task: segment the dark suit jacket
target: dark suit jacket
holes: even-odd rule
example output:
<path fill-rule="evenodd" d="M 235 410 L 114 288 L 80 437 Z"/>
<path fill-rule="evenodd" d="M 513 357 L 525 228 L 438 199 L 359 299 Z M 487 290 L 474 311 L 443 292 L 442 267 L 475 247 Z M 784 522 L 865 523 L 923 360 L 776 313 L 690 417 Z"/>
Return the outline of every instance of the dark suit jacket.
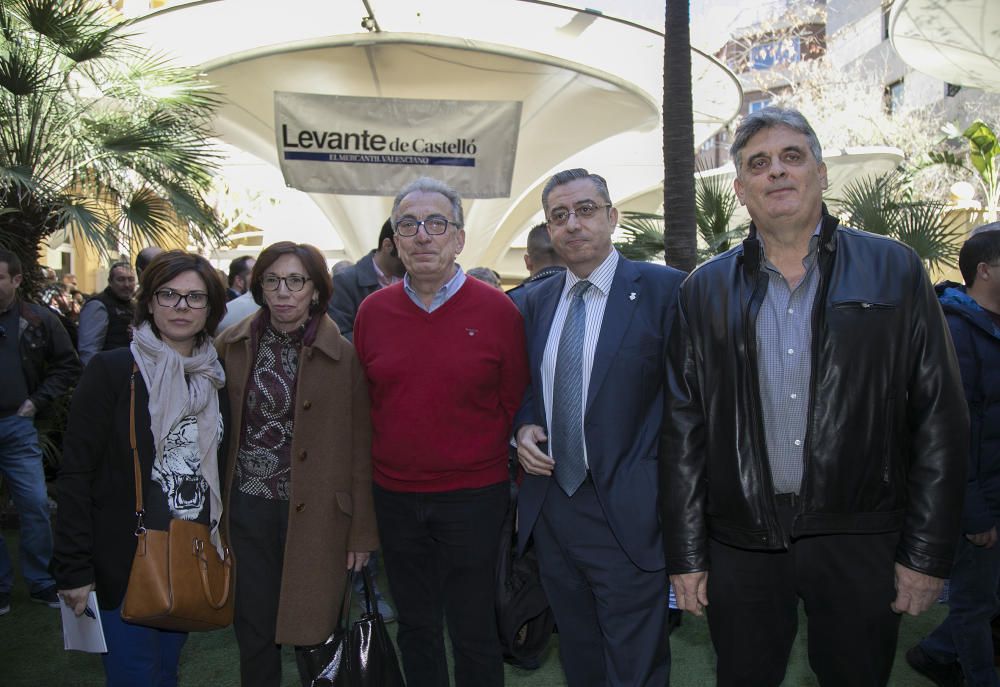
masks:
<path fill-rule="evenodd" d="M 353 333 L 354 321 L 360 304 L 366 297 L 380 288 L 377 274 L 374 263 L 374 250 L 359 261 L 333 277 L 333 293 L 328 308 L 328 315 L 334 320 L 343 336 L 353 342 Z"/>
<path fill-rule="evenodd" d="M 507 294 L 519 309 L 523 309 L 523 304 L 527 291 L 534 288 L 540 283 L 552 277 L 563 275 L 566 268 L 563 266 L 551 266 L 544 268 L 534 275 L 526 279 L 520 284 L 506 291 Z"/>
<path fill-rule="evenodd" d="M 642 570 L 659 570 L 665 566 L 658 512 L 658 448 L 662 416 L 666 342 L 675 316 L 678 288 L 684 275 L 677 270 L 649 263 L 638 263 L 619 257 L 597 344 L 587 398 L 584 422 L 588 461 L 595 488 L 611 528 L 629 558 Z M 540 368 L 553 316 L 565 283 L 565 276 L 556 276 L 526 290 L 523 307 L 532 381 L 514 425 L 537 424 L 547 430 Z M 526 475 L 519 492 L 519 550 L 524 550 L 549 488 L 559 488 L 550 477 Z"/>

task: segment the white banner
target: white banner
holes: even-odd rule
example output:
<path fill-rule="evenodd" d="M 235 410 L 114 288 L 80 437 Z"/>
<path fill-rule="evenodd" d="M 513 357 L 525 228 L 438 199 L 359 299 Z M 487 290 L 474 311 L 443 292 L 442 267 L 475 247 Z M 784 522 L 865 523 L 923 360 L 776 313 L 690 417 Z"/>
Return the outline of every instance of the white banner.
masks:
<path fill-rule="evenodd" d="M 282 92 L 275 92 L 275 129 L 280 166 L 287 185 L 308 192 L 392 196 L 413 179 L 424 175 L 446 182 L 466 198 L 488 198 L 509 197 L 519 130 L 521 103 L 508 101 L 468 101 L 354 97 Z"/>

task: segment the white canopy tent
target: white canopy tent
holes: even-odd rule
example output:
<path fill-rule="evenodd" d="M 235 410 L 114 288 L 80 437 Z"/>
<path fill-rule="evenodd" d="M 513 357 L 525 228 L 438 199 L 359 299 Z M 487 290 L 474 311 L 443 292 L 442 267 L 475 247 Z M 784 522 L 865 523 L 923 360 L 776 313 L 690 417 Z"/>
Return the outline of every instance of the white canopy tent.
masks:
<path fill-rule="evenodd" d="M 890 36 L 893 47 L 903 60 L 914 69 L 952 84 L 972 87 L 1000 93 L 1000 0 L 963 0 L 959 3 L 942 0 L 895 0 L 890 17 Z"/>
<path fill-rule="evenodd" d="M 140 39 L 204 70 L 227 98 L 215 126 L 221 139 L 277 170 L 273 93 L 281 91 L 378 97 L 522 101 L 523 109 L 510 198 L 466 201 L 467 244 L 461 260 L 467 265 L 510 265 L 505 258 L 512 240 L 540 219 L 540 188 L 553 172 L 572 166 L 585 166 L 607 177 L 615 201 L 626 200 L 627 209 L 656 210 L 663 173 L 661 125 L 663 38 L 657 31 L 588 11 L 531 0 L 287 0 L 279 4 L 265 0 L 213 0 L 179 4 L 141 17 L 136 24 Z M 313 241 L 333 258 L 357 259 L 375 245 L 378 231 L 390 210 L 392 198 L 286 192 L 309 198 L 329 225 L 308 227 Z M 733 74 L 709 56 L 693 50 L 695 144 L 703 142 L 737 114 L 742 92 Z M 265 227 L 265 243 L 284 237 L 289 227 Z"/>

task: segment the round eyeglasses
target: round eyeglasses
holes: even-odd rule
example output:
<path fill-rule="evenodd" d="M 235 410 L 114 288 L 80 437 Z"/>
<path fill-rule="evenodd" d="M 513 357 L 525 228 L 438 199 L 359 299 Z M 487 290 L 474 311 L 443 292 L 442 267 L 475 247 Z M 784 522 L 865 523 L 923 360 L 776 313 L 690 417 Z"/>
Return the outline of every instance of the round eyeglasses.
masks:
<path fill-rule="evenodd" d="M 425 231 L 428 235 L 440 235 L 446 233 L 449 224 L 457 226 L 457 224 L 442 217 L 431 217 L 420 221 L 409 218 L 405 218 L 398 221 L 395 226 L 395 230 L 398 235 L 404 237 L 414 237 L 418 232 L 420 227 L 423 226 Z"/>
<path fill-rule="evenodd" d="M 261 280 L 261 285 L 263 290 L 272 292 L 278 290 L 283 281 L 288 291 L 293 292 L 298 292 L 303 290 L 307 282 L 311 279 L 302 275 L 294 274 L 284 277 L 279 277 L 273 274 L 264 276 Z"/>
<path fill-rule="evenodd" d="M 558 208 L 550 212 L 549 223 L 556 226 L 564 226 L 569 220 L 570 216 L 575 215 L 578 220 L 583 219 L 589 219 L 595 216 L 599 210 L 610 208 L 612 204 L 597 205 L 592 203 L 586 203 L 579 206 L 573 211 L 567 210 L 563 208 Z"/>
<path fill-rule="evenodd" d="M 158 290 L 154 293 L 157 304 L 163 307 L 177 308 L 183 299 L 186 307 L 193 309 L 203 309 L 209 306 L 209 298 L 207 293 L 198 291 L 194 291 L 183 294 L 170 288 Z"/>

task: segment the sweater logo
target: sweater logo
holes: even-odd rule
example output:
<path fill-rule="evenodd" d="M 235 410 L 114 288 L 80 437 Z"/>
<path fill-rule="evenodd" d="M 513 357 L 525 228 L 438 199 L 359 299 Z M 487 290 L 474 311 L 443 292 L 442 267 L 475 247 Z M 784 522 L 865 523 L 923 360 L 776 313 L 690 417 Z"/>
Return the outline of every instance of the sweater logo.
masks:
<path fill-rule="evenodd" d="M 478 329 L 474 328 L 466 328 L 466 330 L 469 336 L 475 336 L 478 331 Z"/>

